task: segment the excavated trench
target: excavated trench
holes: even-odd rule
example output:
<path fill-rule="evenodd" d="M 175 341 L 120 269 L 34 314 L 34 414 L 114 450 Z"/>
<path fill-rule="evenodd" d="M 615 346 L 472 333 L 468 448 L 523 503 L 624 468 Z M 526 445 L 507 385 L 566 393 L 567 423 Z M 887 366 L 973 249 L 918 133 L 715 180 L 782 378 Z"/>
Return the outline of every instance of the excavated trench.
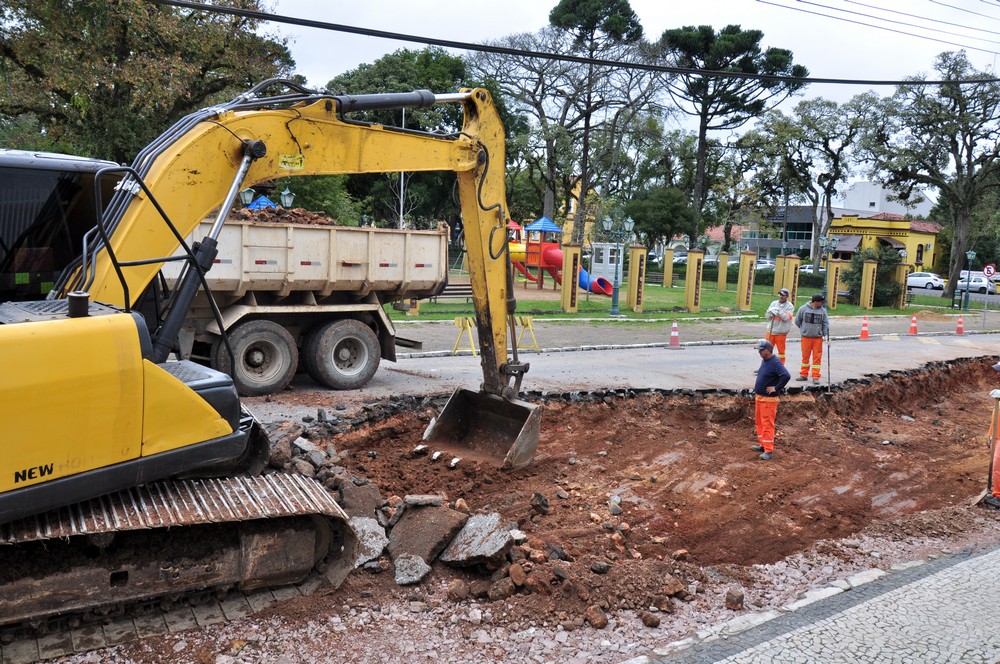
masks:
<path fill-rule="evenodd" d="M 541 438 L 533 465 L 511 473 L 466 458 L 455 469 L 412 452 L 440 403 L 436 399 L 370 406 L 349 431 L 318 437 L 321 427 L 308 433 L 316 440 L 345 452 L 337 463 L 378 486 L 383 496 L 441 493 L 451 501 L 462 498 L 473 511 L 498 511 L 528 535 L 527 551 L 544 551 L 545 562 L 534 565 L 536 574 L 567 562 L 585 570 L 596 562 L 613 562 L 610 575 L 589 575 L 555 597 L 527 599 L 532 593 L 522 590 L 519 602 L 544 602 L 554 612 L 580 610 L 598 594 L 611 608 L 656 601 L 666 572 L 710 582 L 709 568 L 727 570 L 728 579 L 744 577 L 747 569 L 819 549 L 846 558 L 853 554 L 835 543 L 875 531 L 885 542 L 953 534 L 974 526 L 986 511 L 968 503 L 983 488 L 989 462 L 985 439 L 993 401 L 988 395 L 999 380 L 985 359 L 930 364 L 920 369 L 854 381 L 835 389 L 792 389 L 779 406 L 776 454 L 771 462 L 761 462 L 749 447 L 755 443 L 752 400 L 748 392 L 650 391 L 581 392 L 526 396 L 544 405 Z"/>

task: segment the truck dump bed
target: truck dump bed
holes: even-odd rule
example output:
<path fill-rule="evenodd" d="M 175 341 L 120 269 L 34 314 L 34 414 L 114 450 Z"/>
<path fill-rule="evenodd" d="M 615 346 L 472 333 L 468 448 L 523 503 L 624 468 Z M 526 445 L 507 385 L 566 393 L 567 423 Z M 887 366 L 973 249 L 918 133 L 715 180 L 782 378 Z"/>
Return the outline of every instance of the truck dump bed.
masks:
<path fill-rule="evenodd" d="M 341 290 L 360 294 L 377 293 L 380 300 L 429 297 L 442 287 L 447 277 L 448 226 L 442 223 L 435 230 L 418 231 L 287 223 L 262 223 L 228 220 L 218 238 L 219 252 L 214 265 L 207 275 L 209 285 L 216 297 L 241 297 L 249 292 L 273 292 L 281 296 L 298 291 L 311 291 L 321 298 Z M 212 224 L 204 221 L 188 239 L 189 243 L 205 236 Z M 173 281 L 180 269 L 180 263 L 172 263 L 163 268 L 168 280 Z"/>

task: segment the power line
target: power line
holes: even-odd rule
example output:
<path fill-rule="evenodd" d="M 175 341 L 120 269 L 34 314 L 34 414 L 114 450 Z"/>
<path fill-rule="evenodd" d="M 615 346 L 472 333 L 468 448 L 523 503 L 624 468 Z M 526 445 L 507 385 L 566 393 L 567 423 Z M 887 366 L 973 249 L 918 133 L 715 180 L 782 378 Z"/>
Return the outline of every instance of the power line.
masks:
<path fill-rule="evenodd" d="M 621 61 L 528 50 L 485 44 L 479 44 L 434 38 L 317 21 L 234 7 L 226 7 L 185 0 L 147 0 L 151 3 L 214 13 L 234 15 L 259 21 L 280 23 L 387 39 L 417 43 L 461 50 L 485 52 L 524 58 L 536 58 L 615 68 L 620 68 L 712 78 L 735 78 L 779 82 L 813 84 L 813 83 L 874 86 L 937 85 L 949 83 L 961 85 L 991 83 L 1000 83 L 1000 79 L 994 78 L 974 79 L 955 81 L 840 79 L 768 75 L 731 71 L 720 71 Z M 823 16 L 814 12 L 757 0 L 763 3 Z M 839 19 L 854 23 L 859 23 L 845 19 Z"/>
<path fill-rule="evenodd" d="M 755 0 L 760 3 L 794 11 L 802 12 L 810 15 L 823 17 L 853 24 L 877 29 L 893 33 L 936 42 L 960 48 L 982 52 L 997 55 L 997 51 L 990 50 L 953 42 L 913 33 L 876 25 L 843 17 L 835 16 L 814 11 L 786 5 L 783 5 L 765 0 Z"/>
<path fill-rule="evenodd" d="M 984 14 L 960 7 L 959 7 L 942 2 L 938 0 L 930 0 L 931 3 L 948 8 L 982 17 L 987 18 L 994 20 L 997 20 L 997 17 Z"/>
<path fill-rule="evenodd" d="M 900 11 L 877 6 L 854 0 L 844 0 L 846 3 L 863 7 L 886 13 L 914 18 L 932 23 L 936 23 L 978 32 L 982 32 L 1000 35 L 1000 31 L 993 30 L 946 21 L 939 19 Z M 931 30 L 932 29 L 917 25 L 913 27 L 917 27 L 923 29 Z M 890 20 L 877 17 L 873 17 L 879 20 Z M 949 33 L 947 34 L 959 34 L 961 33 Z"/>

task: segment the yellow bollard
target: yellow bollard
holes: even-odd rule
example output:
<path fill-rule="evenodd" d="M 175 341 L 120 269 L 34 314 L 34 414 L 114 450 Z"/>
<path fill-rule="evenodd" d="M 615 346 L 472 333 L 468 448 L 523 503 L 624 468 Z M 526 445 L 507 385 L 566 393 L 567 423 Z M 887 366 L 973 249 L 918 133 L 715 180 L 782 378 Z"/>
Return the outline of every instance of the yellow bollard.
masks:
<path fill-rule="evenodd" d="M 462 340 L 463 333 L 468 333 L 471 353 L 475 357 L 477 353 L 475 346 L 474 338 L 472 334 L 473 320 L 471 317 L 456 317 L 453 324 L 459 329 L 459 333 L 453 348 L 452 355 L 456 355 L 459 345 Z"/>
<path fill-rule="evenodd" d="M 517 341 L 518 348 L 522 350 L 527 349 L 533 349 L 540 352 L 536 337 L 533 331 L 533 317 L 529 316 L 516 316 L 515 318 L 517 325 L 521 326 L 521 330 L 518 336 Z M 533 344 L 532 346 L 522 346 L 522 340 L 525 330 L 530 333 Z"/>

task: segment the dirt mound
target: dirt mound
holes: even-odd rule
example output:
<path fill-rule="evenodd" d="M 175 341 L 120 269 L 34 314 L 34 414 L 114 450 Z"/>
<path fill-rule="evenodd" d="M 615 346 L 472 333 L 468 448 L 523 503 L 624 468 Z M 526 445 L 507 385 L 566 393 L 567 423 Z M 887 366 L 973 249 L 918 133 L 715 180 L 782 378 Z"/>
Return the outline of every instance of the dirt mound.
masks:
<path fill-rule="evenodd" d="M 955 319 L 953 315 L 947 315 L 928 310 L 920 310 L 914 314 L 919 320 L 928 321 L 934 321 L 941 322 Z"/>

